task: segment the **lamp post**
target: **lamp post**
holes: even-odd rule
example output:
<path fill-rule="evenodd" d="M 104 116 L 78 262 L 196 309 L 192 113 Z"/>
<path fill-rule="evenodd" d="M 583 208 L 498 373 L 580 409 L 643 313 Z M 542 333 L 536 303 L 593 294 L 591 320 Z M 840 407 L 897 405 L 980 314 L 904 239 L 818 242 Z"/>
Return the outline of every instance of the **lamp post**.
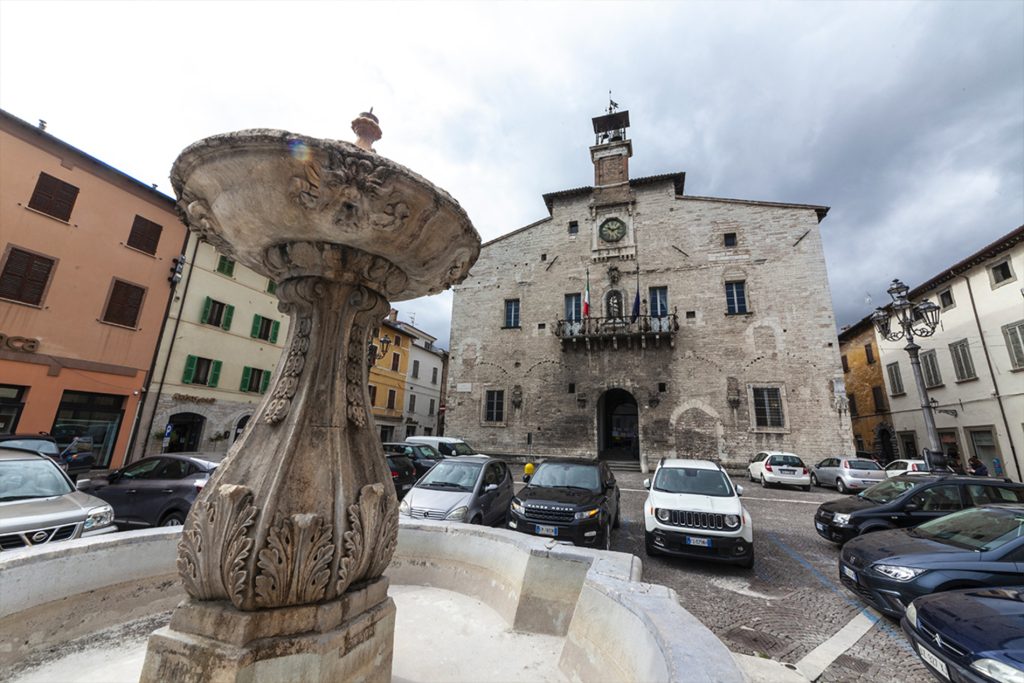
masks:
<path fill-rule="evenodd" d="M 367 351 L 368 366 L 373 366 L 377 360 L 382 359 L 387 353 L 392 342 L 392 340 L 386 335 L 380 338 L 380 350 L 372 341 L 368 344 Z"/>
<path fill-rule="evenodd" d="M 914 341 L 915 337 L 930 337 L 938 324 L 940 307 L 926 299 L 915 305 L 907 299 L 909 287 L 898 279 L 894 279 L 887 291 L 891 298 L 892 314 L 880 307 L 871 315 L 871 319 L 879 335 L 889 341 L 895 342 L 905 338 L 907 343 L 904 349 L 908 352 L 928 435 L 930 451 L 941 454 L 942 450 L 935 423 L 933 410 L 924 381 L 919 355 L 920 347 Z M 892 331 L 891 325 L 894 317 L 900 328 Z"/>

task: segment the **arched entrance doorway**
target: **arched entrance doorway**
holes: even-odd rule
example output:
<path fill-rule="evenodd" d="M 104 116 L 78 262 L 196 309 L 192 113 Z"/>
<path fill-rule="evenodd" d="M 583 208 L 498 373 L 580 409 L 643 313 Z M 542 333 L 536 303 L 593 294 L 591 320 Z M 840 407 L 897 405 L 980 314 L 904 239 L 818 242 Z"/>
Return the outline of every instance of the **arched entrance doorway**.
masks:
<path fill-rule="evenodd" d="M 640 456 L 639 437 L 638 403 L 630 393 L 621 389 L 610 389 L 603 394 L 598 402 L 598 454 L 601 459 L 638 461 Z"/>
<path fill-rule="evenodd" d="M 206 419 L 201 415 L 193 413 L 177 413 L 170 416 L 168 423 L 171 427 L 169 440 L 164 452 L 193 452 L 198 450 L 199 445 Z"/>
<path fill-rule="evenodd" d="M 898 458 L 898 453 L 895 444 L 895 436 L 892 430 L 888 425 L 883 423 L 876 427 L 875 452 L 883 466 Z"/>

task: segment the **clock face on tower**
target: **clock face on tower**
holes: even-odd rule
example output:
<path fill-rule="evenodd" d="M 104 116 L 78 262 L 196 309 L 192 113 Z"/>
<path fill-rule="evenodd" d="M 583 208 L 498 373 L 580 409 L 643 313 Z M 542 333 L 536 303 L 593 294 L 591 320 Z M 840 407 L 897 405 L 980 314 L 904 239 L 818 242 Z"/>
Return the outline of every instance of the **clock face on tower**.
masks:
<path fill-rule="evenodd" d="M 607 242 L 616 242 L 620 240 L 626 235 L 627 227 L 623 221 L 617 218 L 608 218 L 599 226 L 599 235 L 601 239 Z"/>

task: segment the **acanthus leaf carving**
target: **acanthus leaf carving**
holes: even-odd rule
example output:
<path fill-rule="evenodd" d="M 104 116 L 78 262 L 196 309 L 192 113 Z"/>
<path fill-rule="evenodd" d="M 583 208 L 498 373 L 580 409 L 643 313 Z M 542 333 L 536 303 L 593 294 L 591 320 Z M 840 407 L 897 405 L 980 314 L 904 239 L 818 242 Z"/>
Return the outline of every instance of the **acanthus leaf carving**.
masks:
<path fill-rule="evenodd" d="M 296 514 L 279 518 L 269 532 L 266 545 L 258 554 L 258 572 L 254 582 L 256 604 L 260 607 L 276 607 L 304 604 L 320 601 L 324 598 L 331 573 L 330 566 L 335 550 L 332 525 L 325 523 L 322 516 L 314 514 Z"/>
<path fill-rule="evenodd" d="M 342 594 L 354 581 L 376 578 L 381 575 L 392 557 L 397 543 L 398 520 L 396 496 L 387 494 L 383 484 L 375 483 L 361 487 L 357 502 L 348 507 L 349 529 L 343 536 L 344 556 L 339 564 L 337 591 Z"/>

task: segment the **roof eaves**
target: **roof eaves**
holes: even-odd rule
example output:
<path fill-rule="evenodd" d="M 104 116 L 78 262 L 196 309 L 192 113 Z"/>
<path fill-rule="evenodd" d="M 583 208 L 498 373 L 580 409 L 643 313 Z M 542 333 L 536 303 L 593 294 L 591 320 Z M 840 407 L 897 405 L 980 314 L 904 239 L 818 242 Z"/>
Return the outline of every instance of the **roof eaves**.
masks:
<path fill-rule="evenodd" d="M 830 209 L 828 206 L 766 201 L 750 200 L 716 197 L 688 195 L 677 197 L 680 199 L 695 200 L 714 201 L 752 205 L 815 210 L 819 223 L 824 219 Z"/>
<path fill-rule="evenodd" d="M 1024 240 L 1024 225 L 1022 225 L 989 244 L 913 289 L 908 294 L 908 298 L 913 299 L 970 269 L 977 266 L 1007 250 Z"/>

